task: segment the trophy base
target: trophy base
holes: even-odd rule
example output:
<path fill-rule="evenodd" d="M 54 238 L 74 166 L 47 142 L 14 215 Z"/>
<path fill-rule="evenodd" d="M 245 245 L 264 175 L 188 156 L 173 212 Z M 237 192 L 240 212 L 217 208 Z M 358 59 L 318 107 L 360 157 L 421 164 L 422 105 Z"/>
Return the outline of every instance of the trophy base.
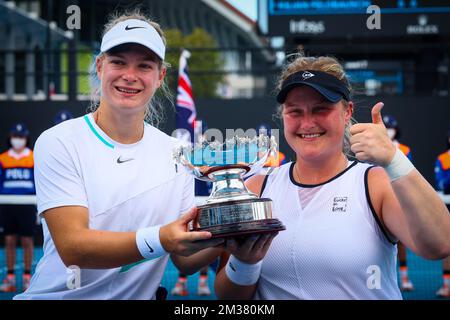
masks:
<path fill-rule="evenodd" d="M 263 219 L 265 220 L 252 221 L 221 225 L 202 228 L 194 228 L 193 231 L 208 231 L 212 233 L 212 238 L 223 238 L 240 236 L 244 235 L 257 234 L 268 233 L 285 230 L 285 226 L 277 219 Z"/>
<path fill-rule="evenodd" d="M 255 234 L 273 232 L 285 230 L 284 225 L 277 219 L 272 218 L 272 200 L 267 198 L 256 198 L 252 198 L 212 203 L 198 206 L 199 213 L 193 225 L 195 226 L 191 231 L 207 231 L 211 232 L 213 238 L 222 237 L 227 237 L 251 234 Z"/>

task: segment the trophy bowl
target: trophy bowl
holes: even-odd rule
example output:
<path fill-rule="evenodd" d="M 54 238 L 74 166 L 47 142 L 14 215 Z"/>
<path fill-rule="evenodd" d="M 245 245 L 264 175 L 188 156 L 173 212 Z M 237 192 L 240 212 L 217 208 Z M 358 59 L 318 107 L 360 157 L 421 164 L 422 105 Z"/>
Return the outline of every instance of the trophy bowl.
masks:
<path fill-rule="evenodd" d="M 253 175 L 263 168 L 269 155 L 276 151 L 277 144 L 274 136 L 261 135 L 252 138 L 235 136 L 224 143 L 212 142 L 203 141 L 194 145 L 185 145 L 177 146 L 173 151 L 174 162 L 181 165 L 199 180 L 212 182 L 212 192 L 204 204 L 198 206 L 199 212 L 190 229 L 194 231 L 210 231 L 213 238 L 222 237 L 239 236 L 249 234 L 257 234 L 285 230 L 284 226 L 279 220 L 272 217 L 272 200 L 267 198 L 261 198 L 247 189 L 244 183 L 244 179 Z"/>

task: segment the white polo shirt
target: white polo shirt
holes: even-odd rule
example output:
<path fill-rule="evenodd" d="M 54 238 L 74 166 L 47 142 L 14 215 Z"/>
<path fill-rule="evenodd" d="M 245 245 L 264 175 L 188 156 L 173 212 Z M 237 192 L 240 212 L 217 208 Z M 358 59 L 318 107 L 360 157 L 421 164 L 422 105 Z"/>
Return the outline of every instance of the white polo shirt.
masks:
<path fill-rule="evenodd" d="M 42 133 L 35 145 L 35 175 L 38 211 L 41 217 L 45 217 L 44 211 L 52 208 L 64 206 L 83 206 L 89 209 L 89 225 L 91 229 L 125 232 L 135 231 L 140 228 L 156 225 L 163 225 L 175 220 L 194 205 L 194 180 L 182 167 L 175 165 L 172 159 L 172 149 L 176 143 L 175 139 L 170 137 L 152 126 L 145 124 L 144 136 L 139 142 L 126 145 L 115 142 L 98 127 L 90 114 L 82 117 L 64 122 Z M 42 219 L 44 235 L 44 255 L 38 264 L 29 289 L 14 299 L 154 299 L 168 260 L 168 255 L 150 261 L 144 260 L 135 264 L 112 269 L 67 269 L 58 254 L 44 219 Z"/>

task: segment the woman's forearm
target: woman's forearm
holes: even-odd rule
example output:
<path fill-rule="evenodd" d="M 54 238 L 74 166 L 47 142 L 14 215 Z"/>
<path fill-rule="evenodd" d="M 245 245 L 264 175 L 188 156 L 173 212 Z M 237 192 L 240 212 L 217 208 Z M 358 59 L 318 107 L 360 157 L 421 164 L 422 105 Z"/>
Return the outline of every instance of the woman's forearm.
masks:
<path fill-rule="evenodd" d="M 139 261 L 144 259 L 140 253 L 136 245 L 135 232 L 116 232 L 96 230 L 86 229 L 67 237 L 66 241 L 57 247 L 59 253 L 64 263 L 68 266 L 75 265 L 81 268 L 96 269 L 106 269 L 119 267 Z"/>
<path fill-rule="evenodd" d="M 222 268 L 216 276 L 215 283 L 215 291 L 218 298 L 224 300 L 245 300 L 252 299 L 255 293 L 257 285 L 256 284 L 248 286 L 244 286 L 238 285 L 232 282 L 228 277 L 225 272 L 225 268 Z"/>
<path fill-rule="evenodd" d="M 203 267 L 212 264 L 219 256 L 223 249 L 220 247 L 216 248 L 208 248 L 200 251 L 190 256 L 186 257 L 178 255 L 172 254 L 171 256 L 172 260 L 181 273 L 185 274 L 190 275 L 198 271 Z"/>
<path fill-rule="evenodd" d="M 431 259 L 440 259 L 450 255 L 450 215 L 445 205 L 430 184 L 414 169 L 412 172 L 405 176 L 392 182 L 392 186 L 398 200 L 405 214 L 412 237 L 419 253 L 425 257 Z"/>

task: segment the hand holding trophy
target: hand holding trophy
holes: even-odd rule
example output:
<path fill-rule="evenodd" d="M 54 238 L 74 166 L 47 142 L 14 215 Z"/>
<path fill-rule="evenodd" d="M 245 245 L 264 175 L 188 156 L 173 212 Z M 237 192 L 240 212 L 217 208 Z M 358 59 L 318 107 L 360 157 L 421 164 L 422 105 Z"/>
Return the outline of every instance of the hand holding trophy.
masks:
<path fill-rule="evenodd" d="M 204 141 L 193 146 L 177 146 L 173 151 L 173 158 L 176 163 L 185 167 L 196 179 L 213 182 L 213 186 L 211 194 L 205 204 L 198 206 L 199 213 L 192 227 L 192 231 L 210 231 L 214 237 L 226 237 L 279 231 L 286 229 L 278 219 L 272 218 L 272 201 L 267 198 L 260 198 L 256 195 L 248 191 L 244 183 L 244 179 L 258 172 L 264 165 L 270 153 L 276 152 L 277 146 L 275 137 L 261 134 L 252 138 L 236 136 L 228 140 L 223 144 L 216 141 L 210 142 Z"/>

